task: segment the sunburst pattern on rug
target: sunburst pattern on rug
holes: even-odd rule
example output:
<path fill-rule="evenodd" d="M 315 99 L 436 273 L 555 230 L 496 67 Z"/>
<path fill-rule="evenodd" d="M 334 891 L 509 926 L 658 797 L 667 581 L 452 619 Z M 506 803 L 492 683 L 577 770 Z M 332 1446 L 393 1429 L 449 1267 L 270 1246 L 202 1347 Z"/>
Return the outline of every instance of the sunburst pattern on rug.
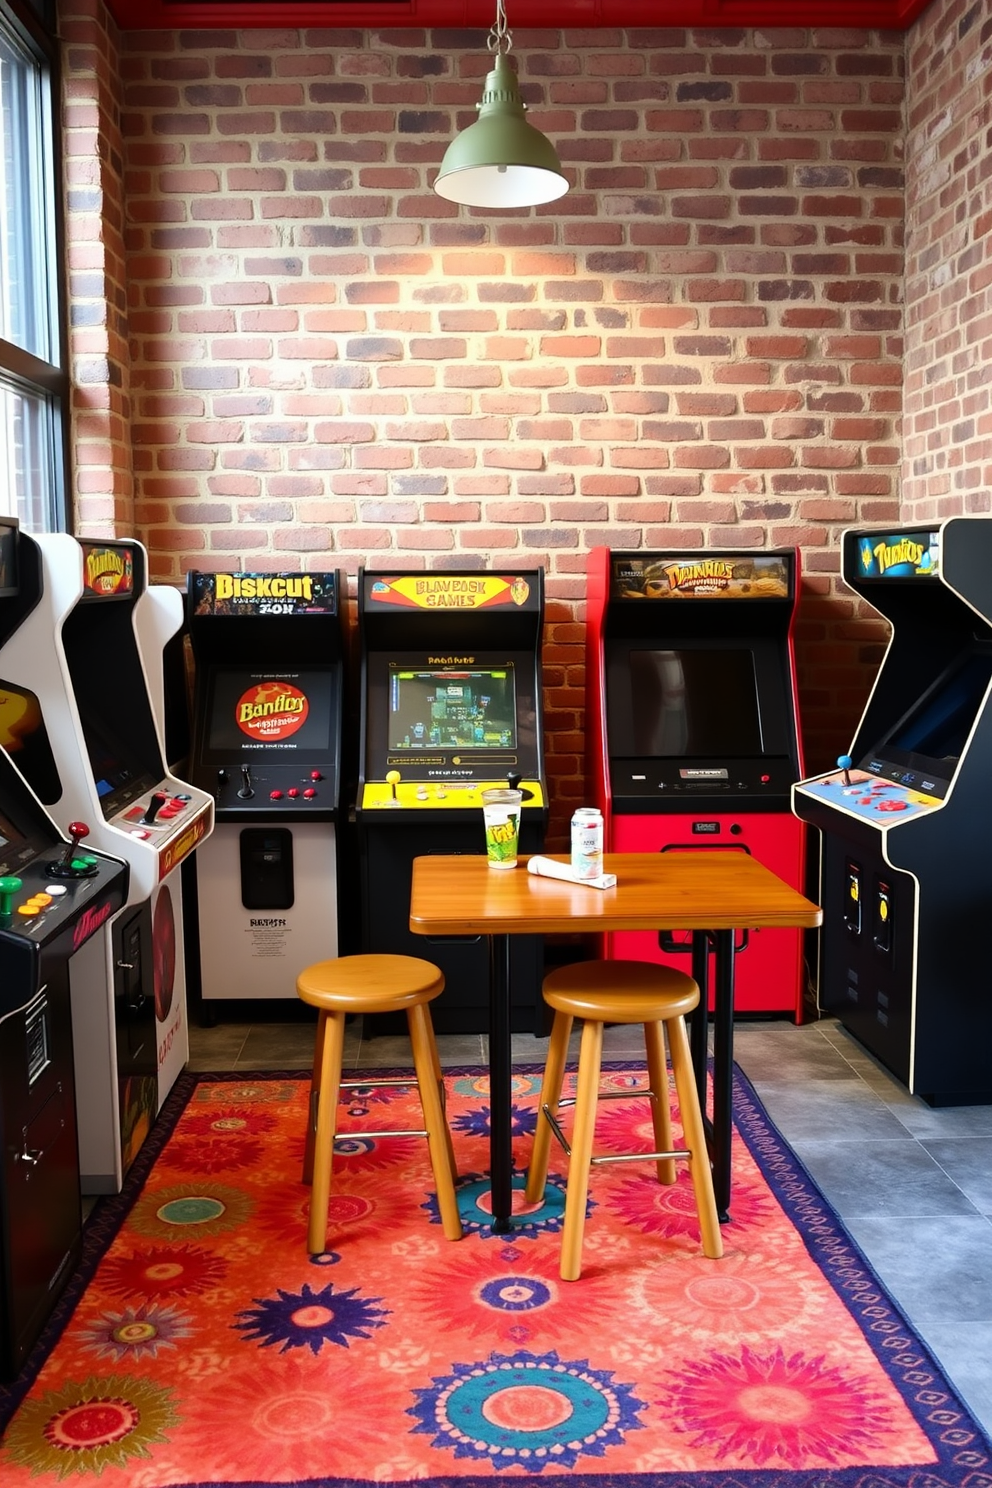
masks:
<path fill-rule="evenodd" d="M 596 1168 L 590 1187 L 582 1279 L 566 1284 L 557 1274 L 566 1177 L 557 1147 L 543 1202 L 526 1206 L 522 1191 L 540 1080 L 538 1070 L 514 1076 L 515 1210 L 511 1234 L 492 1235 L 486 1167 L 490 1096 L 484 1070 L 447 1076 L 447 1106 L 460 1174 L 461 1243 L 443 1239 L 425 1143 L 373 1134 L 418 1124 L 414 1093 L 372 1086 L 347 1093 L 341 1120 L 354 1129 L 336 1165 L 325 1251 L 313 1258 L 305 1252 L 309 1191 L 300 1181 L 308 1082 L 293 1077 L 183 1077 L 118 1199 L 101 1201 L 86 1241 L 82 1276 L 58 1311 L 48 1358 L 0 1397 L 0 1480 L 6 1488 L 98 1479 L 101 1488 L 183 1488 L 204 1484 L 301 1485 L 317 1488 L 523 1480 L 552 1488 L 578 1476 L 593 1488 L 733 1488 L 842 1481 L 849 1488 L 987 1488 L 992 1479 L 989 1444 L 898 1313 L 738 1075 L 732 1211 L 721 1262 L 703 1258 L 688 1175 L 662 1187 L 651 1163 Z M 644 1068 L 624 1064 L 603 1071 L 617 1098 L 604 1105 L 596 1142 L 600 1150 L 650 1149 L 654 1137 L 643 1100 Z"/>

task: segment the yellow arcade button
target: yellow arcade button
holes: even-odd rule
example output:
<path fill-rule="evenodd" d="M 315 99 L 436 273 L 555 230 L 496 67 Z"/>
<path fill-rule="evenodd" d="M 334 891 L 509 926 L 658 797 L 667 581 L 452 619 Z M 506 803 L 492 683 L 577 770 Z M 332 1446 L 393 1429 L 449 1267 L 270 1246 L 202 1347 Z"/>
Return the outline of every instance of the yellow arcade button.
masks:
<path fill-rule="evenodd" d="M 53 902 L 53 896 L 44 892 L 39 892 L 33 896 L 32 901 L 43 909 Z"/>

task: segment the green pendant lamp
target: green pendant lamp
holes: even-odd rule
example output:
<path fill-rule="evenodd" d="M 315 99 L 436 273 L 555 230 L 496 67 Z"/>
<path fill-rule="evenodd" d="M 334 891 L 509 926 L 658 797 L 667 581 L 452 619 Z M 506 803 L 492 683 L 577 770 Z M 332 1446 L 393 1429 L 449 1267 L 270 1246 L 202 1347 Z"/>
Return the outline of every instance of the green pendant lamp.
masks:
<path fill-rule="evenodd" d="M 504 0 L 497 0 L 497 17 L 486 44 L 495 55 L 495 65 L 488 75 L 477 121 L 455 138 L 447 149 L 433 189 L 440 197 L 464 205 L 485 208 L 522 208 L 556 200 L 570 189 L 551 141 L 526 121 L 517 77 L 507 58 L 513 37 L 507 29 Z"/>

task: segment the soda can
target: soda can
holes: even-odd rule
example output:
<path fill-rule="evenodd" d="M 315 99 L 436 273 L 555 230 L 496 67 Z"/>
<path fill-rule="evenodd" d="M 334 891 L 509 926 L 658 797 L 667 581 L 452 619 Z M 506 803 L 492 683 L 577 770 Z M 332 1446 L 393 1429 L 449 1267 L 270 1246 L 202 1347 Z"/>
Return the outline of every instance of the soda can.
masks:
<path fill-rule="evenodd" d="M 579 879 L 595 879 L 602 875 L 603 843 L 604 830 L 602 812 L 596 808 L 578 808 L 573 815 L 571 825 L 571 868 Z"/>

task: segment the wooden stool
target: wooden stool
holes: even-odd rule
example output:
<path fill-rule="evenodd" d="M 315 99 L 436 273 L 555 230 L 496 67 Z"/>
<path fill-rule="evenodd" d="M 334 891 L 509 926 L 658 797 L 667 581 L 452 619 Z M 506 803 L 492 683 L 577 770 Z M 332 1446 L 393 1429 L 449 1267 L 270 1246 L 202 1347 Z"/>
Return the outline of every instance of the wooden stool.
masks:
<path fill-rule="evenodd" d="M 629 1159 L 633 1155 L 592 1156 L 605 1023 L 643 1024 L 656 1150 L 643 1156 L 657 1162 L 659 1182 L 675 1183 L 675 1157 L 688 1158 L 705 1256 L 719 1259 L 723 1250 L 704 1131 L 684 1020 L 700 1001 L 697 983 L 686 974 L 659 964 L 621 960 L 576 963 L 551 972 L 543 981 L 543 999 L 555 1012 L 539 1104 L 538 1119 L 526 1189 L 527 1202 L 540 1203 L 546 1186 L 551 1132 L 555 1131 L 570 1157 L 559 1273 L 564 1280 L 579 1279 L 590 1164 Z M 568 1045 L 574 1017 L 583 1019 L 575 1101 L 560 1101 Z M 687 1150 L 673 1151 L 663 1028 L 667 1026 L 668 1042 Z M 570 1149 L 553 1114 L 562 1104 L 575 1104 L 575 1122 Z"/>
<path fill-rule="evenodd" d="M 456 1169 L 451 1139 L 443 1108 L 443 1083 L 428 1004 L 442 992 L 445 984 L 442 972 L 428 961 L 404 955 L 364 954 L 323 961 L 307 967 L 297 978 L 298 997 L 319 1010 L 313 1067 L 303 1181 L 312 1185 L 307 1244 L 311 1255 L 325 1250 L 333 1151 L 336 1132 L 336 1116 L 339 1090 L 374 1085 L 418 1085 L 426 1129 L 368 1134 L 396 1136 L 417 1135 L 427 1138 L 444 1235 L 451 1240 L 461 1239 L 462 1229 L 455 1194 Z M 341 1081 L 346 1015 L 354 1013 L 370 1014 L 406 1011 L 416 1078 Z"/>

